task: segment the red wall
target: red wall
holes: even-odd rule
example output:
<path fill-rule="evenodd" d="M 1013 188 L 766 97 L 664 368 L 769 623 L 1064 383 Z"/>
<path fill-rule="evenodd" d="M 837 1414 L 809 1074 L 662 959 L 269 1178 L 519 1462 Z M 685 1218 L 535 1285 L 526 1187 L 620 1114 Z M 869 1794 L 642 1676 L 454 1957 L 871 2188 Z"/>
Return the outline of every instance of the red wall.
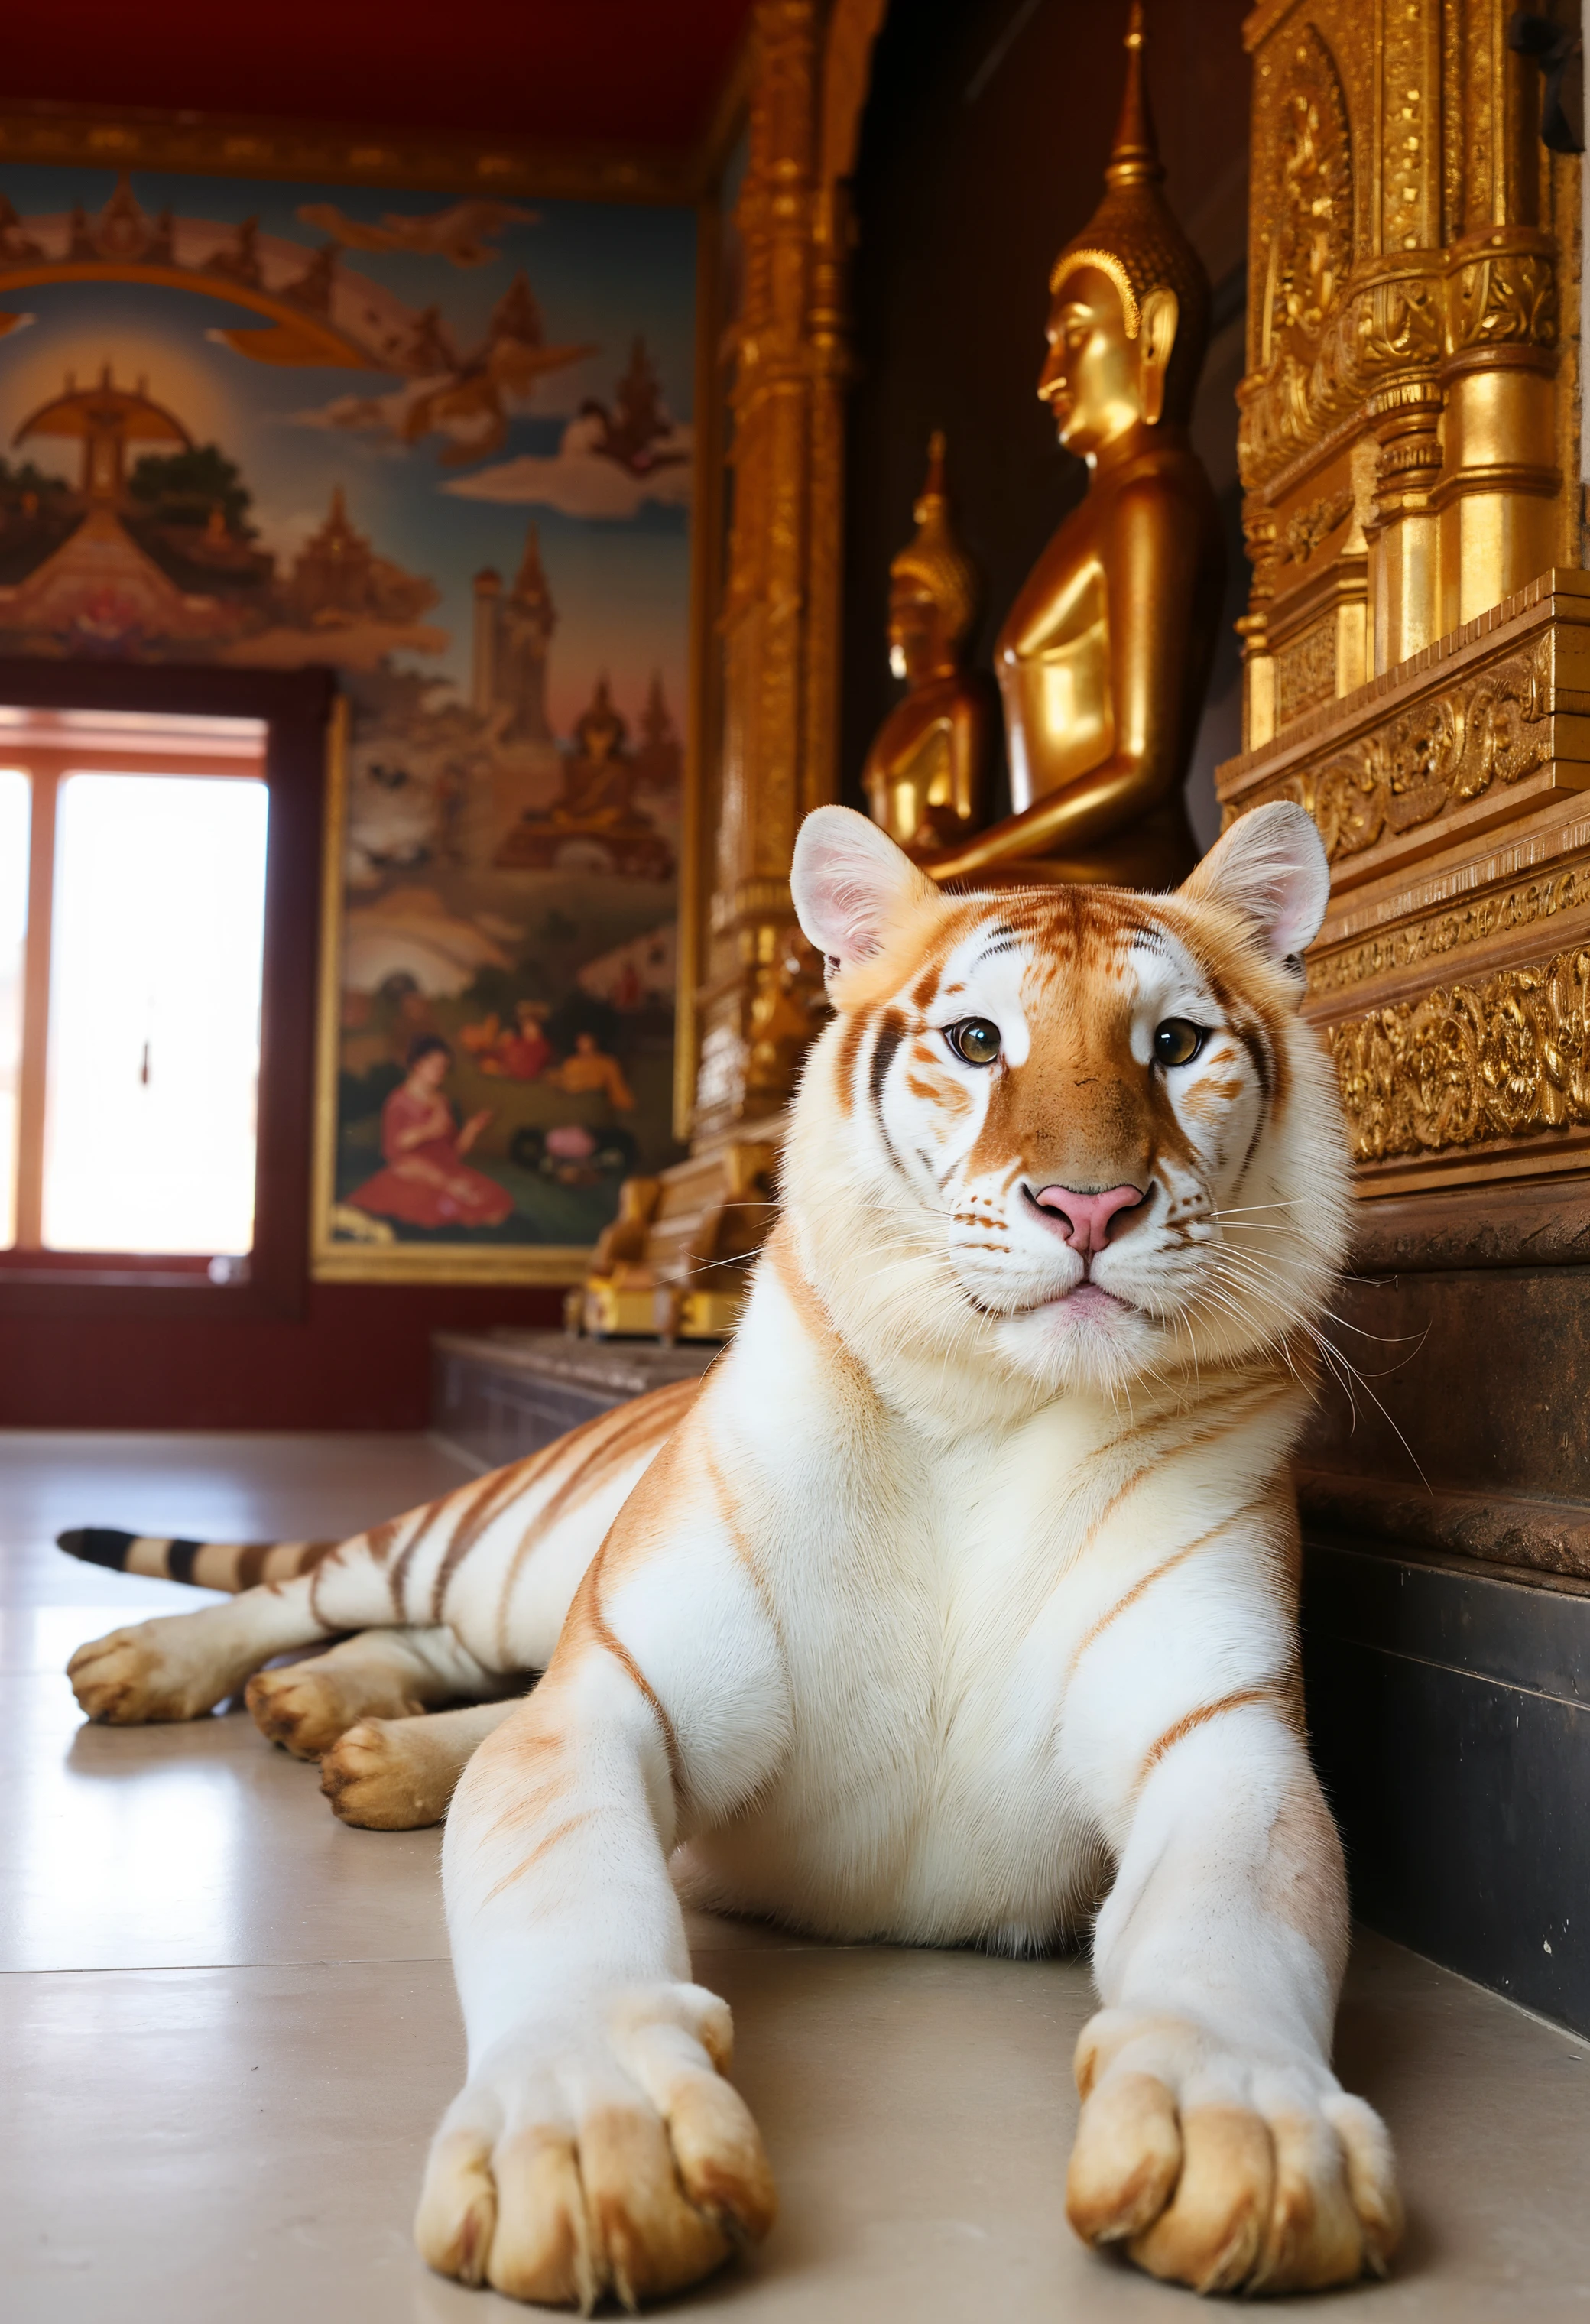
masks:
<path fill-rule="evenodd" d="M 566 0 L 476 0 L 451 40 L 427 9 L 381 0 L 274 0 L 267 40 L 253 12 L 218 10 L 212 0 L 164 0 L 153 10 L 131 10 L 119 0 L 77 0 L 73 7 L 6 11 L 5 88 L 8 98 L 365 123 L 486 135 L 679 147 L 703 131 L 749 13 L 749 0 L 694 0 L 666 7 L 653 0 L 602 0 L 599 7 L 576 8 Z"/>
<path fill-rule="evenodd" d="M 562 1293 L 557 1290 L 310 1285 L 303 1320 L 70 1321 L 16 1314 L 0 1315 L 0 1425 L 14 1427 L 283 1429 L 409 1429 L 424 1427 L 429 1416 L 429 1335 L 439 1328 L 547 1327 L 560 1321 Z"/>

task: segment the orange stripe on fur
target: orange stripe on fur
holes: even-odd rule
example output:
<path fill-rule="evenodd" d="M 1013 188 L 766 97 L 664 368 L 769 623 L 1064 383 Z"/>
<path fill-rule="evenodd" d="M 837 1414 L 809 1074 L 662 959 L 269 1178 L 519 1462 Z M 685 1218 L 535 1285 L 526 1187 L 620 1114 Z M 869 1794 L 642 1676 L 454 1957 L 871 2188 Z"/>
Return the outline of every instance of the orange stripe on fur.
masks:
<path fill-rule="evenodd" d="M 1162 1733 L 1145 1754 L 1134 1787 L 1134 1794 L 1140 1791 L 1155 1767 L 1181 1740 L 1202 1726 L 1236 1709 L 1279 1702 L 1282 1699 L 1280 1690 L 1272 1684 L 1238 1690 L 1217 1701 L 1187 1713 Z"/>
<path fill-rule="evenodd" d="M 389 1590 L 395 1615 L 400 1622 L 406 1618 L 405 1592 L 408 1571 L 418 1548 L 430 1530 L 438 1521 L 451 1496 L 447 1496 L 428 1505 L 420 1512 L 415 1526 L 391 1566 L 389 1574 Z"/>
<path fill-rule="evenodd" d="M 703 1383 L 686 1379 L 656 1389 L 584 1425 L 551 1449 L 565 1452 L 579 1440 L 590 1448 L 527 1525 L 509 1563 L 498 1602 L 496 1630 L 500 1658 L 508 1660 L 508 1629 L 515 1590 L 525 1562 L 555 1523 L 575 1509 L 608 1482 L 616 1468 L 626 1466 L 656 1443 L 674 1434 L 694 1404 Z M 601 1431 L 597 1443 L 590 1443 L 591 1434 Z"/>
<path fill-rule="evenodd" d="M 519 1462 L 497 1473 L 493 1490 L 478 1495 L 463 1514 L 437 1568 L 431 1592 L 431 1620 L 439 1624 L 443 1619 L 446 1592 L 455 1571 L 483 1534 L 509 1504 L 525 1489 Z"/>
<path fill-rule="evenodd" d="M 482 1901 L 482 1909 L 530 1870 L 539 1859 L 575 1831 L 593 1820 L 593 1811 L 583 1810 L 565 1819 L 540 1839 L 516 1868 L 500 1879 Z"/>
<path fill-rule="evenodd" d="M 663 1703 L 629 1648 L 614 1634 L 601 1607 L 597 1589 L 592 1588 L 588 1609 L 588 1618 L 592 1639 L 615 1659 L 649 1706 L 657 1720 L 666 1752 L 676 1805 L 685 1795 L 684 1768 L 676 1729 Z"/>
<path fill-rule="evenodd" d="M 1165 1559 L 1125 1592 L 1107 1611 L 1098 1617 L 1083 1636 L 1073 1655 L 1068 1671 L 1068 1686 L 1085 1652 L 1109 1626 L 1162 1579 L 1218 1537 L 1258 1503 L 1255 1501 L 1247 1504 Z"/>

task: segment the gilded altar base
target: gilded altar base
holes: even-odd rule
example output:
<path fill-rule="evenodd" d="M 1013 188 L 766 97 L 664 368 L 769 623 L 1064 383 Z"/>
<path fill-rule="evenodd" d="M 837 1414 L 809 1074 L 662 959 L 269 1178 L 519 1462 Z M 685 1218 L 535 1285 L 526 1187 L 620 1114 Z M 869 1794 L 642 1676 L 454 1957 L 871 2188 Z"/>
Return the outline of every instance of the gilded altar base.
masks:
<path fill-rule="evenodd" d="M 599 1240 L 585 1282 L 567 1297 L 566 1320 L 572 1330 L 596 1337 L 656 1337 L 666 1342 L 726 1339 L 733 1328 L 749 1286 L 750 1265 L 775 1222 L 777 1140 L 741 1139 L 693 1157 L 657 1177 L 626 1182 L 620 1219 Z"/>
<path fill-rule="evenodd" d="M 1240 390 L 1239 455 L 1253 578 L 1245 632 L 1245 752 L 1216 778 L 1227 818 L 1279 796 L 1298 799 L 1315 819 L 1332 862 L 1332 905 L 1309 960 L 1305 1009 L 1334 1056 L 1357 1167 L 1356 1270 L 1338 1305 L 1339 1375 L 1303 1457 L 1302 1506 L 1313 1526 L 1420 1553 L 1590 1578 L 1590 576 L 1580 569 L 1579 161 L 1544 146 L 1539 69 L 1510 44 L 1511 8 L 1487 0 L 1264 0 L 1245 28 L 1254 63 L 1247 375 Z"/>
<path fill-rule="evenodd" d="M 1298 799 L 1316 820 L 1332 858 L 1332 905 L 1309 961 L 1305 1010 L 1331 1047 L 1356 1159 L 1358 1214 L 1353 1275 L 1342 1287 L 1331 1335 L 1341 1359 L 1299 1471 L 1304 1517 L 1316 1528 L 1426 1554 L 1590 1581 L 1590 573 L 1560 567 L 1218 772 L 1228 816 L 1280 796 Z"/>

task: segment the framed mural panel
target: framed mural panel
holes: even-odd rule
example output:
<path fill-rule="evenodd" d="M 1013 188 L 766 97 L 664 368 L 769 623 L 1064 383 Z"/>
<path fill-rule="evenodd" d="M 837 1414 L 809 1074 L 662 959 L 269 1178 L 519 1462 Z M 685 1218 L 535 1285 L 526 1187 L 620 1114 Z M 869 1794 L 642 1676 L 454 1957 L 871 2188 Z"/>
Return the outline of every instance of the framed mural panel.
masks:
<path fill-rule="evenodd" d="M 330 667 L 339 686 L 328 809 L 311 1253 L 316 1276 L 344 1280 L 569 1281 L 615 1210 L 620 1180 L 674 1160 L 674 1038 L 685 707 L 690 694 L 697 216 L 688 205 L 489 198 L 0 157 L 0 654 L 264 669 Z"/>

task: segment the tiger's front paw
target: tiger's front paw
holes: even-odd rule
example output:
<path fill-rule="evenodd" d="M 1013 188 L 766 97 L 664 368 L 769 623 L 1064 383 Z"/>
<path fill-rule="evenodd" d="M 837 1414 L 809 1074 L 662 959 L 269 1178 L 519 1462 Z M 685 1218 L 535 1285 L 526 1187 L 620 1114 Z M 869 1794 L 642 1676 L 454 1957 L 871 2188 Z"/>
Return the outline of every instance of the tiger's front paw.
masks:
<path fill-rule="evenodd" d="M 713 2272 L 737 2248 L 767 2234 L 776 2213 L 776 2194 L 758 2133 L 743 2102 L 726 2080 L 732 2035 L 727 2005 L 694 1985 L 624 1989 L 575 2021 L 522 2030 L 495 2044 L 446 2116 L 432 2147 L 414 2232 L 422 2256 L 439 2273 L 541 2304 L 591 2307 L 609 2291 L 628 2307 L 678 2291 Z"/>
<path fill-rule="evenodd" d="M 425 1716 L 391 1720 L 363 1720 L 345 1731 L 320 1760 L 321 1789 L 339 1820 L 361 1829 L 407 1830 L 433 1826 L 444 1819 L 465 1759 L 445 1738 L 446 1722 Z"/>
<path fill-rule="evenodd" d="M 1072 2227 L 1089 2244 L 1121 2243 L 1133 2262 L 1158 2277 L 1209 2292 L 1280 2292 L 1319 2289 L 1386 2272 L 1402 2234 L 1402 2218 L 1389 2138 L 1378 2116 L 1301 2050 L 1289 2058 L 1229 2044 L 1189 2020 L 1105 2009 L 1089 2021 L 1079 2042 L 1075 2071 L 1084 2102 L 1068 2174 L 1067 2211 Z"/>

